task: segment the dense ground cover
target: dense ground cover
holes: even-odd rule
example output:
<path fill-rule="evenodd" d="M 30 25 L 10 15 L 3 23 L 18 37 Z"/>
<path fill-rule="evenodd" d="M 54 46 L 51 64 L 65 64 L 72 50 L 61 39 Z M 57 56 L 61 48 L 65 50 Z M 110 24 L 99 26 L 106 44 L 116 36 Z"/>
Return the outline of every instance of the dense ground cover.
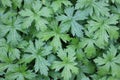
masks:
<path fill-rule="evenodd" d="M 0 0 L 0 80 L 120 80 L 120 29 L 120 0 Z"/>

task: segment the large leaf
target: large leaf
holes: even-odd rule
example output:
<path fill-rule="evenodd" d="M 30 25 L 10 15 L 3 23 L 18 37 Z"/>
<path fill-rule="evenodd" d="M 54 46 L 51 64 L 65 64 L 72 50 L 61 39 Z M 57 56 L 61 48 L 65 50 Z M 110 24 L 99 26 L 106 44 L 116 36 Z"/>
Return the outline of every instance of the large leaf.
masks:
<path fill-rule="evenodd" d="M 119 28 L 116 26 L 114 26 L 118 23 L 117 19 L 118 21 L 118 16 L 116 15 L 112 15 L 108 17 L 101 17 L 95 16 L 91 17 L 94 19 L 89 21 L 88 22 L 88 26 L 87 24 L 89 32 L 91 33 L 95 33 L 94 38 L 95 40 L 96 38 L 96 45 L 101 48 L 103 48 L 106 44 L 107 43 L 108 44 L 109 39 L 117 39 L 119 34 L 118 31 Z"/>
<path fill-rule="evenodd" d="M 68 7 L 70 8 L 66 8 L 65 11 L 64 9 L 65 15 L 61 15 L 56 17 L 57 20 L 63 22 L 61 23 L 62 29 L 62 31 L 65 32 L 67 31 L 68 33 L 69 29 L 70 29 L 73 36 L 82 37 L 83 35 L 83 31 L 82 33 L 83 27 L 83 26 L 77 22 L 77 21 L 86 19 L 86 15 L 87 17 L 86 13 L 83 12 L 78 10 L 78 11 L 75 12 L 75 11 L 74 7 Z"/>
<path fill-rule="evenodd" d="M 23 59 L 22 58 L 21 62 L 29 63 L 35 59 L 35 63 L 34 68 L 35 72 L 40 72 L 42 74 L 47 76 L 48 74 L 48 69 L 49 71 L 48 66 L 50 66 L 50 63 L 44 58 L 51 53 L 51 51 L 52 47 L 48 46 L 44 46 L 46 45 L 42 42 L 43 41 L 37 40 L 36 39 L 34 44 L 31 40 L 29 43 L 29 45 L 25 51 L 26 52 L 30 53 L 28 54 L 24 54 Z M 34 45 L 35 43 L 35 47 Z"/>
<path fill-rule="evenodd" d="M 42 5 L 41 1 L 38 0 L 33 3 L 32 4 L 32 8 L 29 9 L 25 8 L 25 9 L 20 11 L 19 14 L 24 18 L 23 27 L 26 28 L 30 27 L 33 21 L 35 21 L 35 26 L 38 31 L 43 28 L 47 26 L 45 25 L 49 23 L 48 22 L 45 18 L 42 17 L 50 17 L 51 15 L 51 10 L 47 7 L 42 7 Z"/>
<path fill-rule="evenodd" d="M 72 73 L 77 74 L 78 72 L 78 68 L 76 67 L 77 63 L 75 61 L 75 54 L 74 50 L 73 50 L 69 48 L 65 50 L 60 49 L 58 53 L 58 57 L 62 60 L 60 61 L 54 61 L 53 65 L 52 66 L 53 69 L 55 69 L 55 71 L 60 71 L 60 69 L 64 68 L 63 69 L 61 73 L 61 76 L 65 79 L 63 80 L 68 80 L 72 77 Z"/>
<path fill-rule="evenodd" d="M 99 57 L 94 60 L 96 64 L 97 64 L 99 69 L 98 73 L 102 75 L 107 74 L 109 74 L 109 71 L 111 75 L 112 73 L 112 76 L 117 76 L 118 78 L 120 74 L 119 73 L 119 69 L 120 65 L 119 67 L 120 61 L 120 57 L 119 59 L 120 55 L 117 55 L 117 50 L 112 44 L 109 49 L 109 52 L 108 50 L 106 55 L 105 52 L 102 57 Z"/>

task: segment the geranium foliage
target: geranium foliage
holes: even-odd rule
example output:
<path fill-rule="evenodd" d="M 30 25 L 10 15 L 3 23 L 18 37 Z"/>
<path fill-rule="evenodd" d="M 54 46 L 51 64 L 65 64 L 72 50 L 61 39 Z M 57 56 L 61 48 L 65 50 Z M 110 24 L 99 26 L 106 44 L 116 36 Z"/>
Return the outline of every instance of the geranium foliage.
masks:
<path fill-rule="evenodd" d="M 120 0 L 0 0 L 0 80 L 120 80 L 120 22 Z"/>

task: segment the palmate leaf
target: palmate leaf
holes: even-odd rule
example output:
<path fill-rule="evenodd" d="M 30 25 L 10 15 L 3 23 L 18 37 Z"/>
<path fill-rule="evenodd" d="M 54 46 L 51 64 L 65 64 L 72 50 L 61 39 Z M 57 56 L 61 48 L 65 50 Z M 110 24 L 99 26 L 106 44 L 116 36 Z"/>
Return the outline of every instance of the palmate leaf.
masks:
<path fill-rule="evenodd" d="M 21 66 L 17 65 L 16 66 L 12 66 L 15 68 L 11 71 L 7 72 L 5 76 L 6 76 L 6 80 L 23 80 L 27 79 L 31 80 L 37 75 L 30 70 L 27 70 L 27 67 L 24 65 L 19 65 Z"/>
<path fill-rule="evenodd" d="M 70 29 L 73 36 L 82 37 L 83 35 L 83 31 L 82 33 L 83 27 L 83 26 L 77 22 L 77 21 L 86 19 L 87 17 L 86 18 L 87 14 L 83 12 L 78 10 L 79 11 L 74 12 L 76 11 L 75 10 L 74 7 L 68 7 L 70 8 L 66 8 L 64 12 L 65 12 L 65 15 L 61 15 L 56 17 L 57 20 L 62 22 L 61 25 L 63 33 L 64 32 L 68 32 Z M 75 12 L 75 14 L 73 13 Z"/>
<path fill-rule="evenodd" d="M 12 55 L 8 55 L 7 53 L 7 49 L 4 47 L 0 47 L 0 72 L 4 72 L 5 69 L 7 72 L 8 72 L 14 69 L 13 66 L 17 65 L 12 62 L 14 62 L 16 58 L 12 57 Z"/>
<path fill-rule="evenodd" d="M 5 14 L 1 15 L 1 19 L 0 30 L 0 34 L 1 32 L 0 37 L 1 38 L 6 36 L 7 38 L 7 42 L 12 44 L 13 45 L 19 44 L 18 43 L 20 40 L 21 42 L 21 38 L 22 40 L 20 33 L 19 35 L 18 31 L 23 32 L 21 26 L 21 18 L 19 17 L 12 17 L 15 16 L 14 12 L 8 12 Z"/>
<path fill-rule="evenodd" d="M 88 38 L 82 38 L 80 42 L 79 43 L 80 48 L 84 48 L 84 50 L 86 54 L 87 57 L 90 58 L 94 57 L 96 53 L 95 40 L 93 37 L 93 33 L 90 33 L 90 32 L 86 30 L 85 33 L 87 37 Z"/>
<path fill-rule="evenodd" d="M 118 23 L 117 19 L 118 21 L 118 16 L 116 15 L 112 15 L 108 17 L 99 17 L 95 16 L 91 17 L 94 19 L 89 21 L 88 20 L 88 25 L 87 26 L 90 33 L 95 33 L 95 35 L 93 34 L 94 35 L 94 39 L 96 39 L 96 42 L 95 42 L 98 47 L 103 48 L 104 48 L 104 45 L 105 47 L 107 43 L 108 45 L 108 40 L 111 39 L 112 40 L 113 39 L 117 39 L 119 34 L 118 31 L 119 28 L 113 25 L 116 25 Z"/>
<path fill-rule="evenodd" d="M 77 0 L 77 3 L 75 7 L 77 9 L 84 9 L 84 11 L 85 11 L 91 15 L 92 16 L 94 14 L 98 16 L 102 15 L 103 16 L 108 16 L 109 14 L 109 9 L 106 7 L 109 6 L 109 5 L 101 0 L 98 1 L 94 0 Z"/>
<path fill-rule="evenodd" d="M 21 6 L 22 0 L 1 0 L 1 1 L 4 7 L 5 6 L 12 7 L 12 6 L 20 8 Z"/>
<path fill-rule="evenodd" d="M 99 57 L 94 60 L 94 61 L 98 66 L 98 73 L 101 75 L 109 74 L 109 73 L 113 75 L 111 76 L 118 77 L 120 76 L 119 72 L 120 70 L 119 68 L 120 66 L 119 67 L 120 61 L 120 57 L 119 59 L 120 55 L 117 55 L 117 50 L 112 44 L 109 49 L 109 52 L 108 50 L 106 55 L 105 52 L 102 57 Z"/>
<path fill-rule="evenodd" d="M 66 0 L 54 0 L 51 6 L 52 7 L 54 11 L 56 11 L 60 9 L 63 3 L 66 7 L 67 6 L 72 5 L 70 1 Z"/>
<path fill-rule="evenodd" d="M 6 72 L 8 72 L 14 69 L 14 68 L 12 67 L 17 65 L 13 63 L 15 63 L 15 59 L 17 61 L 16 59 L 20 59 L 20 51 L 16 48 L 11 46 L 7 43 L 5 39 L 0 39 L 0 72 L 4 72 L 6 69 Z"/>
<path fill-rule="evenodd" d="M 19 13 L 24 19 L 23 23 L 23 27 L 26 28 L 30 27 L 33 21 L 35 21 L 35 24 L 36 30 L 40 31 L 38 30 L 42 30 L 47 26 L 45 25 L 49 23 L 48 22 L 46 18 L 45 20 L 46 17 L 50 17 L 51 15 L 51 10 L 47 7 L 42 7 L 42 5 L 41 1 L 37 0 L 36 1 L 32 3 L 32 8 L 28 9 L 26 7 L 25 9 L 20 11 Z M 45 18 L 43 18 L 44 16 Z"/>
<path fill-rule="evenodd" d="M 74 50 L 73 50 L 69 48 L 65 50 L 60 49 L 57 54 L 58 54 L 58 57 L 62 60 L 60 61 L 54 61 L 52 67 L 52 69 L 55 69 L 55 71 L 60 71 L 60 69 L 64 68 L 63 69 L 61 73 L 61 76 L 65 79 L 63 80 L 68 80 L 72 77 L 72 73 L 77 74 L 78 72 L 78 68 L 76 67 L 77 63 L 75 61 L 75 57 L 76 59 L 75 54 Z"/>
<path fill-rule="evenodd" d="M 120 0 L 0 0 L 0 80 L 120 80 L 120 44 L 119 46 L 120 38 L 120 32 L 119 28 L 120 24 Z"/>
<path fill-rule="evenodd" d="M 1 43 L 0 48 L 2 54 L 3 51 L 3 54 L 5 50 L 6 53 L 10 53 L 8 55 L 12 57 L 10 58 L 16 59 L 20 59 L 20 53 L 19 49 L 16 49 L 18 48 L 11 46 L 13 45 L 8 44 L 4 38 L 0 39 L 0 45 Z"/>
<path fill-rule="evenodd" d="M 37 37 L 43 40 L 43 41 L 47 41 L 51 38 L 53 38 L 51 42 L 51 45 L 56 49 L 63 47 L 62 46 L 61 40 L 65 42 L 66 43 L 68 41 L 70 41 L 70 36 L 67 34 L 61 31 L 61 25 L 60 27 L 56 21 L 52 21 L 54 22 L 51 22 L 50 29 L 49 28 L 45 31 L 43 32 L 39 32 L 37 35 Z"/>
<path fill-rule="evenodd" d="M 45 42 L 44 44 L 43 42 L 39 40 L 35 40 L 35 42 L 34 44 L 31 40 L 29 43 L 29 45 L 25 51 L 26 52 L 30 53 L 28 54 L 24 54 L 23 58 L 22 58 L 21 62 L 29 63 L 35 59 L 35 63 L 34 68 L 35 72 L 39 72 L 44 75 L 47 76 L 48 74 L 48 69 L 49 71 L 48 66 L 50 66 L 50 63 L 44 58 L 51 53 L 52 47 L 50 46 L 45 46 Z M 34 45 L 35 43 L 35 47 Z"/>

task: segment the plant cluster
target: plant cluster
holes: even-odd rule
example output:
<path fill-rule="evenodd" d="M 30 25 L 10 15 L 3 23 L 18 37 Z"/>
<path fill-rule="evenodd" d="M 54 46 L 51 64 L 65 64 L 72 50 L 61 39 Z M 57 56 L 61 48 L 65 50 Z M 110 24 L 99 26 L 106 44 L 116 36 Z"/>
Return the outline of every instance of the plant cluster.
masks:
<path fill-rule="evenodd" d="M 0 0 L 0 80 L 120 80 L 120 40 L 120 0 Z"/>

